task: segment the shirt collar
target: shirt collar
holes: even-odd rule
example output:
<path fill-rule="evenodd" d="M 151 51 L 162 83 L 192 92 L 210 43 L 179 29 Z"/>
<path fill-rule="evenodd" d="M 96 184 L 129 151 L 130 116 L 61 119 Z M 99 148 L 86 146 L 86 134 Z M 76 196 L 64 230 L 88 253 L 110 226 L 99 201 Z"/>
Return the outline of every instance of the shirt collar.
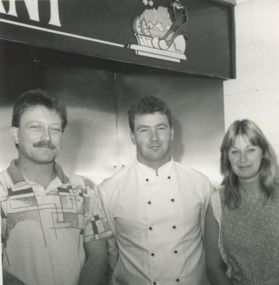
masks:
<path fill-rule="evenodd" d="M 16 165 L 17 163 L 17 159 L 13 160 L 7 170 L 8 173 L 14 185 L 25 180 L 21 173 Z M 57 176 L 61 181 L 64 184 L 68 182 L 69 180 L 70 179 L 66 176 L 61 167 L 58 163 L 55 162 L 55 171 Z"/>
<path fill-rule="evenodd" d="M 140 163 L 137 159 L 136 161 L 136 165 L 140 172 L 146 175 L 151 175 L 158 176 L 163 174 L 166 173 L 170 172 L 170 171 L 172 167 L 174 162 L 172 157 L 171 160 L 166 163 L 160 167 L 157 171 L 157 172 L 152 168 L 149 167 L 144 164 Z"/>

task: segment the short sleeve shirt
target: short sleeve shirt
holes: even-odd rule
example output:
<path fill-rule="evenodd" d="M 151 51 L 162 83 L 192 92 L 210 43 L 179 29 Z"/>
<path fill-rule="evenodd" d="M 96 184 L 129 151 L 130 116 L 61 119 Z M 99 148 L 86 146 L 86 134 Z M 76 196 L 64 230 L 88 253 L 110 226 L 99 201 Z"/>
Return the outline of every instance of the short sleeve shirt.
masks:
<path fill-rule="evenodd" d="M 14 160 L 8 169 L 0 173 L 1 201 L 1 221 L 3 252 L 3 268 L 13 274 L 28 285 L 76 285 L 83 265 L 85 261 L 84 242 L 110 237 L 111 232 L 95 186 L 92 182 L 85 178 L 80 176 L 67 177 L 63 172 L 60 166 L 55 164 L 57 176 L 45 190 L 41 185 L 26 180 L 20 175 Z"/>

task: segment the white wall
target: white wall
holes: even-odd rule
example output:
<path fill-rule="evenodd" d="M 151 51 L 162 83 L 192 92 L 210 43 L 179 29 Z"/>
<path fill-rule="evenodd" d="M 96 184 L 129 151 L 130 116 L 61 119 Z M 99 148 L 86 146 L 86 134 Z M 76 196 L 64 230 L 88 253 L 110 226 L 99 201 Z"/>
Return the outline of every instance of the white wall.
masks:
<path fill-rule="evenodd" d="M 232 122 L 237 119 L 249 118 L 256 122 L 266 135 L 276 151 L 277 157 L 279 157 L 279 0 L 252 0 L 250 1 L 238 1 L 239 3 L 235 8 L 236 42 L 236 79 L 224 82 L 224 101 L 225 123 L 226 130 Z"/>

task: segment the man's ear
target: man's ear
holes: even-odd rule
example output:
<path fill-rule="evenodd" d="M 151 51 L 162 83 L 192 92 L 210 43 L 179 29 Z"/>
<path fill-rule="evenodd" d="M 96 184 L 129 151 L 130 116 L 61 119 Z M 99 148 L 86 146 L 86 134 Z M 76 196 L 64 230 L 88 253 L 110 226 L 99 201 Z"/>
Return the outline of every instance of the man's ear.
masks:
<path fill-rule="evenodd" d="M 133 132 L 131 131 L 130 130 L 130 135 L 132 143 L 135 145 L 136 145 L 135 136 Z"/>
<path fill-rule="evenodd" d="M 16 127 L 12 127 L 11 130 L 11 136 L 15 144 L 18 145 L 18 128 Z"/>
<path fill-rule="evenodd" d="M 170 132 L 171 130 L 171 140 L 175 139 L 174 138 L 174 128 L 172 126 Z"/>

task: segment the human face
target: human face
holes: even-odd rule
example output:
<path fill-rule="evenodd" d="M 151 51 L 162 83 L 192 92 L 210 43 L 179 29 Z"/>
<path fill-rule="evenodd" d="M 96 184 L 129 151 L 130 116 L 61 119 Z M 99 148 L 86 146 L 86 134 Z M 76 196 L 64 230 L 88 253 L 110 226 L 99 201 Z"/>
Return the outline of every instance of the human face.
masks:
<path fill-rule="evenodd" d="M 157 169 L 163 165 L 171 159 L 171 142 L 173 138 L 173 130 L 170 126 L 168 120 L 167 115 L 156 112 L 152 114 L 141 114 L 135 116 L 134 125 L 134 132 L 131 132 L 131 136 L 132 142 L 136 145 L 137 151 L 137 157 L 140 162 L 154 169 Z"/>
<path fill-rule="evenodd" d="M 21 117 L 19 127 L 12 127 L 12 137 L 15 144 L 18 144 L 19 158 L 20 161 L 28 161 L 40 164 L 52 163 L 60 152 L 62 140 L 62 123 L 61 119 L 57 113 L 43 106 L 38 105 L 38 106 L 27 108 Z"/>
<path fill-rule="evenodd" d="M 253 178 L 257 176 L 261 165 L 262 157 L 262 151 L 259 146 L 251 145 L 248 138 L 245 136 L 238 135 L 236 139 L 234 146 L 229 150 L 229 160 L 231 164 L 233 171 L 237 175 L 239 179 L 245 179 L 245 180 Z"/>

